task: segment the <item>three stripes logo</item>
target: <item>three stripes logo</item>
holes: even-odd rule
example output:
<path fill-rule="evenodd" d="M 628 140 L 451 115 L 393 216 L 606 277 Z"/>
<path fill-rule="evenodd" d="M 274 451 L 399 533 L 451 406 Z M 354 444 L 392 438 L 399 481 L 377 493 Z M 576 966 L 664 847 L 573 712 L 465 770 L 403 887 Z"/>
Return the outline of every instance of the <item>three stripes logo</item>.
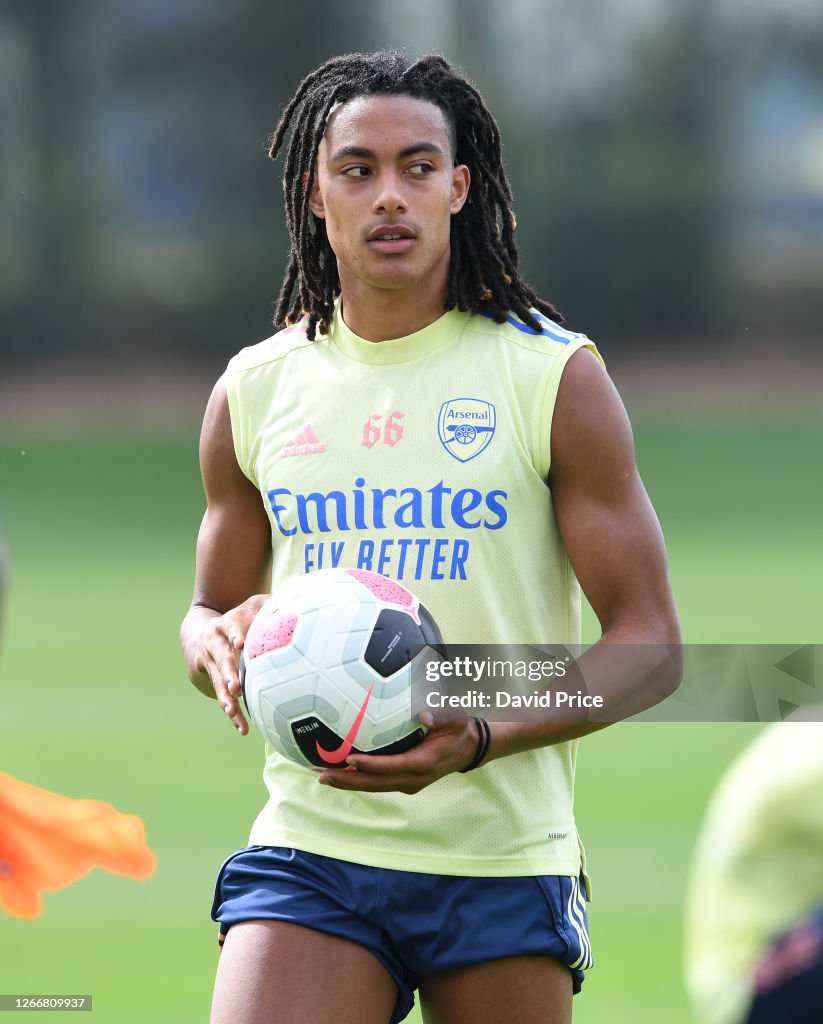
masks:
<path fill-rule="evenodd" d="M 307 423 L 291 438 L 285 444 L 281 452 L 281 457 L 321 454 L 326 451 L 326 445 L 319 441 L 311 425 Z"/>

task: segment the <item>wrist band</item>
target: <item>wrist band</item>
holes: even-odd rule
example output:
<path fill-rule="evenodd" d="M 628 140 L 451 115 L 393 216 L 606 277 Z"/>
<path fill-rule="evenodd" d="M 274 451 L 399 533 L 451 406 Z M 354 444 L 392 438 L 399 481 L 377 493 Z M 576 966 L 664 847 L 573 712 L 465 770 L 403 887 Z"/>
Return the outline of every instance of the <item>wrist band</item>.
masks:
<path fill-rule="evenodd" d="M 470 763 L 465 768 L 460 770 L 461 775 L 475 769 L 481 765 L 488 753 L 491 740 L 491 733 L 489 724 L 485 719 L 477 716 L 471 716 L 476 726 L 478 734 L 478 741 L 476 751 L 474 756 Z"/>

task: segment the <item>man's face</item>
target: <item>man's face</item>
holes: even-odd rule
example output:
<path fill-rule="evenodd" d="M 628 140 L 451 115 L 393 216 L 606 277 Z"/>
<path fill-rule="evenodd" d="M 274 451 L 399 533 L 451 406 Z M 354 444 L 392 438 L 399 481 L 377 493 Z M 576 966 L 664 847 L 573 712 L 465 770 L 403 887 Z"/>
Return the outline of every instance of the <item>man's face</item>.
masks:
<path fill-rule="evenodd" d="M 310 199 L 311 212 L 325 221 L 328 238 L 338 262 L 342 292 L 363 286 L 384 290 L 412 289 L 422 284 L 446 287 L 450 250 L 450 220 L 465 204 L 470 178 L 467 166 L 454 166 L 452 147 L 443 111 L 430 102 L 403 95 L 358 97 L 336 108 L 330 116 L 318 153 L 316 178 Z"/>

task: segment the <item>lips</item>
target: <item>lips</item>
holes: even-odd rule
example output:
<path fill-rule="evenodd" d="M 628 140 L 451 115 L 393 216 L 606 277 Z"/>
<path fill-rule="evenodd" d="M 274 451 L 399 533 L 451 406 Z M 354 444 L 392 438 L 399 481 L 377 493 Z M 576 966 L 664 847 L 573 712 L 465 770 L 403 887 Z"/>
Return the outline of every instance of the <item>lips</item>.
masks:
<path fill-rule="evenodd" d="M 412 239 L 416 236 L 414 230 L 405 225 L 399 224 L 382 224 L 372 229 L 367 238 L 368 241 L 405 239 Z"/>
<path fill-rule="evenodd" d="M 379 225 L 370 232 L 367 239 L 369 246 L 384 254 L 401 254 L 410 250 L 416 242 L 416 233 L 406 225 Z"/>

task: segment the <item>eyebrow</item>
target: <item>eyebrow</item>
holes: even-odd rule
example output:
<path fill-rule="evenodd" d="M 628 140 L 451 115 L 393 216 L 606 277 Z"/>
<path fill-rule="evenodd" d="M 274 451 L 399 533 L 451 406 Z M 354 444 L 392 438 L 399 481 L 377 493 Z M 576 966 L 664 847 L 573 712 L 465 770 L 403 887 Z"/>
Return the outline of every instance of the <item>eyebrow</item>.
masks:
<path fill-rule="evenodd" d="M 335 161 L 350 157 L 354 157 L 366 159 L 376 159 L 376 154 L 367 148 L 355 146 L 343 146 L 333 154 L 331 159 Z M 405 148 L 398 153 L 398 158 L 403 159 L 419 153 L 430 153 L 443 156 L 443 150 L 435 144 L 426 142 L 420 142 Z"/>

